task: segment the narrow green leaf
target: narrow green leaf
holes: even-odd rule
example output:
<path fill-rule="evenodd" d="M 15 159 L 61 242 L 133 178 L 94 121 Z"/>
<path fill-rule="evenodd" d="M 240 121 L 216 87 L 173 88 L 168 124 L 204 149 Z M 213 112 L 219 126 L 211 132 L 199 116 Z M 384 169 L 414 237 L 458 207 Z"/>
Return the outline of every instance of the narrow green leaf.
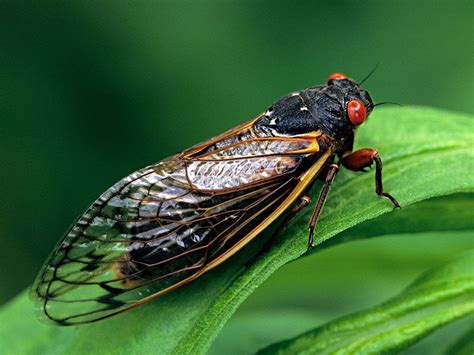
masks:
<path fill-rule="evenodd" d="M 269 252 L 264 255 L 248 270 L 241 265 L 259 248 L 262 238 L 228 262 L 192 283 L 137 309 L 103 322 L 76 328 L 51 328 L 37 322 L 33 314 L 32 306 L 22 295 L 5 307 L 0 313 L 0 343 L 19 352 L 41 353 L 45 343 L 56 345 L 48 348 L 48 353 L 84 353 L 93 348 L 100 353 L 161 351 L 159 353 L 203 353 L 208 348 L 223 325 L 243 301 L 278 268 L 306 252 L 307 220 L 311 212 L 308 208 L 295 221 Z M 425 108 L 389 108 L 376 111 L 370 121 L 361 128 L 357 147 L 370 146 L 377 147 L 384 161 L 384 188 L 398 198 L 403 207 L 432 197 L 462 192 L 474 192 L 474 174 L 471 174 L 473 161 L 473 132 L 465 127 L 471 127 L 473 117 Z M 321 243 L 339 233 L 364 221 L 372 219 L 393 210 L 389 202 L 374 195 L 374 172 L 366 174 L 342 171 L 335 184 L 317 230 L 317 243 Z M 23 340 L 13 335 L 28 332 L 28 340 Z M 394 211 L 394 216 L 401 211 Z"/>
<path fill-rule="evenodd" d="M 374 237 L 391 234 L 395 231 L 399 234 L 410 234 L 433 231 L 445 231 L 449 232 L 467 230 L 474 230 L 474 194 L 466 193 L 468 194 L 453 194 L 436 198 L 429 199 L 419 203 L 407 206 L 395 213 L 390 213 L 383 216 L 383 219 L 373 219 L 365 221 L 357 225 L 338 234 L 337 238 L 332 238 L 319 245 L 323 248 L 349 241 Z"/>
<path fill-rule="evenodd" d="M 462 256 L 440 268 L 427 273 L 418 279 L 409 287 L 397 297 L 384 304 L 369 310 L 357 313 L 329 323 L 297 337 L 293 339 L 275 344 L 262 350 L 259 354 L 342 354 L 377 353 L 402 350 L 436 329 L 450 322 L 474 313 L 474 249 Z"/>

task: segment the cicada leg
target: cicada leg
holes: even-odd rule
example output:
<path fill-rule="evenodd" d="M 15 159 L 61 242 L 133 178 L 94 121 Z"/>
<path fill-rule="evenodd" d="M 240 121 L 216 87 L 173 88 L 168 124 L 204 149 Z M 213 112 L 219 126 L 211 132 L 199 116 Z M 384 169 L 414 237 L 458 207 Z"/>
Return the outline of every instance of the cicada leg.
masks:
<path fill-rule="evenodd" d="M 334 163 L 328 166 L 327 172 L 324 184 L 319 196 L 316 204 L 313 211 L 309 224 L 308 250 L 312 249 L 314 246 L 314 231 L 317 224 L 318 220 L 327 198 L 331 185 L 333 182 L 340 167 Z"/>
<path fill-rule="evenodd" d="M 344 155 L 341 160 L 342 165 L 346 168 L 353 171 L 365 171 L 365 169 L 371 166 L 375 161 L 376 168 L 375 181 L 376 189 L 376 193 L 380 196 L 386 197 L 391 201 L 395 208 L 400 208 L 398 201 L 391 195 L 383 191 L 382 178 L 382 161 L 379 154 L 375 149 L 370 148 L 366 148 L 353 152 L 349 152 Z"/>

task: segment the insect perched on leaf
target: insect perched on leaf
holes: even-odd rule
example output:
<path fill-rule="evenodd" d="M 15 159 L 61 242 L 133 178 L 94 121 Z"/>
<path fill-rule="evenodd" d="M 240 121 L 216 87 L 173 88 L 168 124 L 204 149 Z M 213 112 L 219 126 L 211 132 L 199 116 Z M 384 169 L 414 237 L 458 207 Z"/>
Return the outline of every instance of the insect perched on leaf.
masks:
<path fill-rule="evenodd" d="M 312 247 L 314 230 L 331 185 L 341 165 L 353 171 L 361 171 L 375 163 L 375 177 L 376 193 L 389 199 L 396 208 L 399 203 L 382 189 L 382 162 L 376 150 L 368 148 L 352 152 L 355 131 L 366 119 L 375 106 L 369 94 L 357 83 L 340 73 L 330 75 L 327 84 L 292 93 L 278 100 L 265 112 L 250 121 L 183 152 L 133 173 L 120 181 L 102 194 L 73 225 L 51 254 L 32 287 L 31 294 L 38 303 L 44 317 L 60 325 L 73 325 L 97 321 L 135 307 L 186 284 L 225 261 L 247 244 L 279 217 L 283 218 L 282 227 L 310 202 L 308 192 L 317 177 L 325 182 L 310 219 L 308 247 Z"/>

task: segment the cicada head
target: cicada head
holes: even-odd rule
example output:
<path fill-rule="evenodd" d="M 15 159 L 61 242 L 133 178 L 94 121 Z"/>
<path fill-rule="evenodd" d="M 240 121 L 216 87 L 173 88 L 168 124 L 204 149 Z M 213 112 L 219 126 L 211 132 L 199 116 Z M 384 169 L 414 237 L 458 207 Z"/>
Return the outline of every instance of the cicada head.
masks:
<path fill-rule="evenodd" d="M 353 127 L 357 127 L 364 123 L 372 110 L 374 105 L 369 93 L 365 90 L 356 82 L 348 78 L 345 74 L 339 73 L 333 73 L 328 78 L 327 84 L 330 91 L 333 91 L 339 98 L 341 105 L 341 116 L 345 118 Z"/>

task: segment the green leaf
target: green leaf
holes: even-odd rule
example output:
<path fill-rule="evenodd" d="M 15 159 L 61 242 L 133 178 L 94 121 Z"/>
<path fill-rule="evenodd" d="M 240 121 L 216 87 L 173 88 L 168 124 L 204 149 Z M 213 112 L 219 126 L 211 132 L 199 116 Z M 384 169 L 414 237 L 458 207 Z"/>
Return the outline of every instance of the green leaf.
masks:
<path fill-rule="evenodd" d="M 321 247 L 328 247 L 337 244 L 349 241 L 392 234 L 394 230 L 399 234 L 410 234 L 433 231 L 447 231 L 449 232 L 467 230 L 474 230 L 474 199 L 472 194 L 453 194 L 431 199 L 412 205 L 406 207 L 395 213 L 386 214 L 383 218 L 383 222 L 379 219 L 368 220 L 340 233 L 337 238 L 332 238 L 321 244 Z"/>
<path fill-rule="evenodd" d="M 271 277 L 249 297 L 225 325 L 209 350 L 209 354 L 249 354 L 282 340 L 291 338 L 348 314 L 373 307 L 396 295 L 422 273 L 436 265 L 442 265 L 456 255 L 474 247 L 474 230 L 467 231 L 427 232 L 412 234 L 393 234 L 380 238 L 370 238 L 340 245 L 336 248 L 327 248 L 316 254 L 286 265 Z M 416 348 L 426 350 L 417 353 L 435 354 L 442 355 L 436 349 L 443 349 L 462 333 L 467 330 L 462 324 L 468 324 L 468 319 L 455 322 L 416 344 Z M 391 213 L 375 220 L 384 223 Z M 450 202 L 443 198 L 444 203 Z"/>
<path fill-rule="evenodd" d="M 306 252 L 307 222 L 311 210 L 307 208 L 295 221 L 269 252 L 264 255 L 249 269 L 243 267 L 244 262 L 258 249 L 262 238 L 217 269 L 211 271 L 196 281 L 135 310 L 105 321 L 76 328 L 54 328 L 39 323 L 34 317 L 32 307 L 25 295 L 20 295 L 0 311 L 0 344 L 13 353 L 23 352 L 38 353 L 82 353 L 92 350 L 103 353 L 160 351 L 160 353 L 202 353 L 206 351 L 222 327 L 242 302 L 273 273 L 284 264 L 301 256 Z M 365 174 L 343 171 L 339 174 L 317 229 L 317 240 L 318 244 L 351 227 L 389 212 L 397 216 L 410 204 L 437 196 L 474 191 L 474 177 L 472 173 L 473 151 L 472 117 L 439 110 L 416 108 L 394 108 L 377 110 L 367 124 L 362 127 L 357 141 L 358 147 L 371 146 L 378 148 L 384 162 L 384 179 L 385 189 L 396 197 L 402 205 L 402 211 L 393 211 L 391 204 L 387 200 L 377 197 L 374 192 L 373 172 Z M 401 225 L 392 223 L 393 231 L 387 230 L 383 233 L 396 233 Z M 26 334 L 20 338 L 14 334 Z M 360 231 L 358 237 L 365 237 Z"/>
<path fill-rule="evenodd" d="M 275 344 L 262 350 L 259 354 L 320 354 L 337 353 L 344 354 L 392 352 L 402 350 L 426 335 L 445 324 L 474 313 L 474 249 L 440 268 L 427 273 L 418 279 L 409 287 L 397 297 L 382 305 L 329 323 L 297 337 L 293 339 Z"/>

